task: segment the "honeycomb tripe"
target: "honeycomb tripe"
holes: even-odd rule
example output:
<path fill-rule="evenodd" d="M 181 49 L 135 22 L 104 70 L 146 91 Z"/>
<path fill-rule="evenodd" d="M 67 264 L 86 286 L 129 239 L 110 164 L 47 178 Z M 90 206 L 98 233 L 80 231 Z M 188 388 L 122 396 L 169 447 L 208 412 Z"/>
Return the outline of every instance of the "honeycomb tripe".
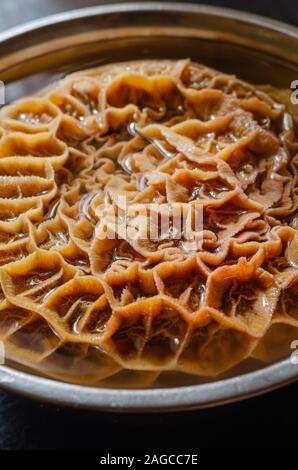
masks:
<path fill-rule="evenodd" d="M 0 110 L 0 337 L 10 360 L 53 377 L 80 383 L 99 384 L 121 376 L 140 386 L 152 385 L 162 371 L 173 371 L 207 377 L 218 376 L 251 356 L 269 362 L 289 353 L 291 340 L 298 338 L 298 145 L 296 130 L 297 115 L 291 105 L 279 102 L 272 93 L 188 60 L 170 61 L 149 60 L 108 65 L 69 75 L 38 95 L 24 98 Z M 184 213 L 188 231 L 201 243 L 188 245 L 185 229 L 177 236 L 173 222 Z M 200 230 L 193 228 L 193 213 L 198 207 L 202 211 Z M 164 227 L 162 215 L 167 213 L 169 221 Z"/>

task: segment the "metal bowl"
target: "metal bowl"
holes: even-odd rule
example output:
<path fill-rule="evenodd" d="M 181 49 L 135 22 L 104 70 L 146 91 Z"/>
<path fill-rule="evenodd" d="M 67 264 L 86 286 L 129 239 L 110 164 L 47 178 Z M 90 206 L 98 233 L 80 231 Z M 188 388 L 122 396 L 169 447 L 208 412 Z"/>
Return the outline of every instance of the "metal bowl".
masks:
<path fill-rule="evenodd" d="M 24 25 L 0 34 L 0 79 L 6 84 L 6 101 L 35 91 L 68 72 L 92 65 L 139 58 L 191 58 L 226 71 L 235 73 L 246 80 L 257 83 L 270 83 L 275 86 L 289 88 L 292 81 L 298 78 L 298 30 L 285 24 L 253 15 L 220 8 L 174 3 L 124 3 L 115 5 L 88 8 L 60 14 Z M 288 359 L 270 366 L 232 377 L 198 385 L 141 390 L 101 389 L 59 382 L 21 371 L 9 365 L 0 366 L 0 387 L 34 398 L 75 407 L 115 411 L 159 411 L 201 408 L 231 402 L 268 391 L 294 381 L 298 374 L 298 367 Z"/>

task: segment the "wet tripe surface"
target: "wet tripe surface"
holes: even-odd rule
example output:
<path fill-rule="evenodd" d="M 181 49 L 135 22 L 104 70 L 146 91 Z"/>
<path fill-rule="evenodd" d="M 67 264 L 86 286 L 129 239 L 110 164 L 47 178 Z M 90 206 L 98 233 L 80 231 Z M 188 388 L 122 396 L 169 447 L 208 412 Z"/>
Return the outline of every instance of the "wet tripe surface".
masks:
<path fill-rule="evenodd" d="M 164 369 L 202 376 L 217 376 L 248 357 L 256 357 L 265 361 L 277 359 L 287 352 L 298 333 L 298 187 L 297 183 L 298 147 L 295 137 L 295 120 L 287 106 L 277 102 L 269 95 L 233 77 L 185 60 L 181 61 L 142 61 L 111 65 L 70 75 L 46 91 L 3 108 L 0 113 L 0 338 L 4 341 L 7 357 L 52 376 L 73 382 L 96 384 L 109 377 L 132 370 L 136 386 L 150 385 Z M 201 241 L 197 248 L 189 246 L 184 232 L 177 238 L 173 232 L 173 217 L 180 209 L 188 214 L 188 232 Z M 157 237 L 149 237 L 149 209 L 153 205 L 157 215 Z M 201 207 L 203 225 L 199 231 L 193 227 L 193 211 Z M 167 207 L 172 218 L 166 230 L 162 225 L 159 209 L 163 212 Z M 139 220 L 131 209 L 137 206 L 146 210 Z M 137 220 L 142 222 L 133 236 L 123 228 L 134 227 Z M 112 214 L 120 217 L 122 224 L 113 223 Z M 124 197 L 126 209 L 120 206 Z"/>

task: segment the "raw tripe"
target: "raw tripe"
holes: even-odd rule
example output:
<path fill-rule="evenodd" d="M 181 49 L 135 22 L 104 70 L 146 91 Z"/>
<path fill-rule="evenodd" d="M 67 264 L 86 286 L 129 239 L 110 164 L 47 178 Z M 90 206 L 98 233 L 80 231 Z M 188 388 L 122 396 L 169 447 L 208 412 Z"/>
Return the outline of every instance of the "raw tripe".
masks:
<path fill-rule="evenodd" d="M 3 108 L 0 113 L 0 336 L 10 359 L 55 377 L 83 383 L 95 383 L 126 370 L 139 371 L 140 383 L 152 383 L 161 371 L 172 370 L 203 376 L 217 376 L 250 356 L 266 360 L 275 358 L 298 330 L 298 187 L 297 183 L 298 153 L 295 117 L 286 104 L 278 103 L 271 95 L 230 75 L 224 74 L 187 60 L 171 61 L 148 60 L 109 65 L 69 75 L 43 92 L 23 99 Z M 197 249 L 188 249 L 184 237 L 173 237 L 173 231 L 157 226 L 158 237 L 150 239 L 146 209 L 153 205 L 157 208 L 191 209 L 199 205 L 203 211 L 203 224 Z M 127 224 L 132 223 L 131 211 L 135 204 L 146 208 L 139 234 L 132 237 L 112 222 L 111 214 L 119 215 L 123 209 L 118 201 L 124 198 L 127 204 Z"/>

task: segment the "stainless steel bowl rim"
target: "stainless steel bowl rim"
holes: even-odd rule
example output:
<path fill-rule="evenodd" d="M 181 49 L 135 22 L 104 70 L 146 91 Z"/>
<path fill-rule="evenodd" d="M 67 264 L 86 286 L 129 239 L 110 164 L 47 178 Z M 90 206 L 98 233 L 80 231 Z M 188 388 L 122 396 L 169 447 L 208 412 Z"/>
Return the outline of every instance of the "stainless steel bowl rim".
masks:
<path fill-rule="evenodd" d="M 140 412 L 182 410 L 208 407 L 239 400 L 266 392 L 297 380 L 298 372 L 298 366 L 292 363 L 290 358 L 259 370 L 231 378 L 198 385 L 178 387 L 138 390 L 140 389 L 122 389 L 98 388 L 65 383 L 24 372 L 5 365 L 0 367 L 0 387 L 35 399 L 68 406 L 109 411 Z M 191 12 L 224 17 L 237 20 L 243 19 L 243 12 L 230 9 L 185 3 L 136 2 L 97 6 L 57 14 L 44 18 L 36 20 L 0 33 L 0 43 L 4 42 L 28 32 L 65 22 L 104 14 L 140 11 L 156 11 Z M 285 23 L 245 12 L 245 22 L 276 31 L 298 39 L 298 29 Z"/>
<path fill-rule="evenodd" d="M 275 389 L 297 380 L 297 366 L 288 359 L 260 370 L 228 379 L 205 384 L 181 387 L 138 390 L 140 389 L 130 389 L 126 390 L 98 388 L 65 383 L 33 375 L 5 366 L 0 366 L 0 387 L 32 398 L 62 405 L 78 408 L 93 409 L 109 411 L 138 412 L 183 410 L 209 407 L 236 401 Z"/>

